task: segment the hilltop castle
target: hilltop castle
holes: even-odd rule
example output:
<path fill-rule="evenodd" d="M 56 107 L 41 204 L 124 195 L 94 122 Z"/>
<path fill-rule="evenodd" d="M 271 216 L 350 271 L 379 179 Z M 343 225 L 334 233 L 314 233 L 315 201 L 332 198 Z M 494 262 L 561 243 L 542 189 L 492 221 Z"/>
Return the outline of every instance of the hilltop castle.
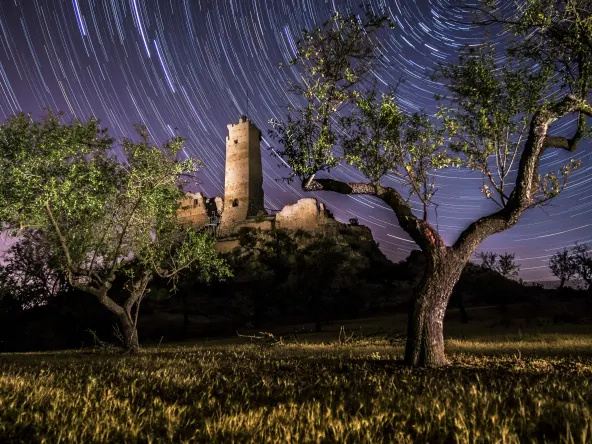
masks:
<path fill-rule="evenodd" d="M 261 131 L 246 116 L 242 116 L 237 124 L 228 124 L 229 134 L 226 138 L 226 160 L 224 197 L 207 198 L 200 193 L 187 193 L 177 214 L 183 222 L 195 226 L 209 225 L 214 227 L 221 244 L 228 243 L 224 250 L 233 248 L 232 238 L 241 227 L 249 227 L 270 230 L 274 228 L 293 230 L 319 231 L 324 229 L 329 225 L 339 225 L 324 205 L 313 198 L 300 199 L 294 205 L 288 205 L 274 214 L 268 214 L 264 206 L 263 180 L 260 145 Z"/>

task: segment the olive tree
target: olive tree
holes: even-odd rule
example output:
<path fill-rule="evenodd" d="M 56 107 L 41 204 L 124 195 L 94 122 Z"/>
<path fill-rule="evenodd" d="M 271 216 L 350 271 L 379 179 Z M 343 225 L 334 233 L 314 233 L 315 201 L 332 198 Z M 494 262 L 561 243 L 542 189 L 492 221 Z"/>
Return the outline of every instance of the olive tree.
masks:
<path fill-rule="evenodd" d="M 16 236 L 25 228 L 34 228 L 39 230 L 70 285 L 92 295 L 119 319 L 126 352 L 136 352 L 139 347 L 137 328 L 139 307 L 154 274 L 176 280 L 181 273 L 193 270 L 222 277 L 230 272 L 214 250 L 214 241 L 206 234 L 179 225 L 176 215 L 186 178 L 195 175 L 197 161 L 193 159 L 178 160 L 184 140 L 177 136 L 158 148 L 151 144 L 144 127 L 138 127 L 139 140 L 124 139 L 119 150 L 120 159 L 114 156 L 113 141 L 95 119 L 63 123 L 63 117 L 50 112 L 39 122 L 24 114 L 13 116 L 0 126 L 0 170 L 5 179 L 0 186 L 0 218 Z M 126 297 L 120 298 L 110 292 L 115 277 L 122 275 L 126 278 Z"/>
<path fill-rule="evenodd" d="M 302 95 L 307 103 L 297 111 L 291 110 L 284 121 L 273 121 L 273 134 L 282 146 L 276 153 L 288 163 L 306 191 L 329 191 L 345 194 L 366 194 L 382 200 L 394 211 L 400 225 L 419 246 L 427 259 L 425 273 L 414 294 L 409 313 L 405 363 L 415 366 L 440 366 L 447 362 L 444 350 L 443 321 L 450 295 L 465 265 L 485 238 L 514 226 L 524 211 L 547 202 L 565 188 L 569 174 L 579 163 L 570 161 L 557 173 L 539 174 L 539 161 L 546 150 L 552 148 L 574 150 L 585 135 L 586 116 L 592 115 L 588 98 L 592 77 L 587 66 L 592 57 L 589 28 L 591 23 L 570 11 L 542 1 L 531 1 L 510 24 L 518 36 L 510 58 L 502 58 L 505 66 L 498 66 L 492 47 L 463 51 L 458 64 L 442 66 L 436 73 L 448 90 L 438 114 L 441 126 L 424 114 L 406 115 L 397 105 L 395 93 L 380 93 L 367 87 L 368 82 L 351 83 L 352 72 L 371 73 L 376 66 L 376 51 L 366 52 L 361 58 L 347 42 L 356 41 L 356 47 L 377 48 L 375 28 L 363 32 L 367 21 L 336 16 L 328 23 L 307 34 L 299 43 L 296 61 L 303 72 Z M 451 245 L 446 245 L 440 233 L 428 220 L 437 190 L 435 169 L 461 166 L 483 173 L 482 193 L 498 205 L 498 209 L 470 223 Z M 328 177 L 318 177 L 317 172 L 326 171 L 344 161 L 354 166 L 368 179 L 363 182 L 346 182 Z M 332 91 L 346 91 L 349 104 L 330 108 L 330 118 L 319 120 L 307 109 L 315 109 L 331 97 Z M 569 139 L 550 133 L 552 122 L 574 114 L 578 116 L 573 137 Z M 536 70 L 528 40 L 535 35 L 542 37 L 536 43 L 549 54 L 548 60 L 536 59 Z M 568 64 L 571 78 L 555 76 L 559 58 Z M 383 184 L 387 176 L 398 179 L 408 190 L 405 196 L 399 189 Z M 409 202 L 410 196 L 416 196 L 422 204 L 421 214 L 415 214 Z M 563 19 L 567 17 L 583 26 L 575 28 Z M 537 14 L 553 18 L 539 22 L 533 19 Z M 323 125 L 324 121 L 341 123 L 341 127 Z M 324 54 L 315 59 L 310 54 Z M 579 56 L 567 55 L 574 50 Z M 338 113 L 347 115 L 342 120 Z"/>

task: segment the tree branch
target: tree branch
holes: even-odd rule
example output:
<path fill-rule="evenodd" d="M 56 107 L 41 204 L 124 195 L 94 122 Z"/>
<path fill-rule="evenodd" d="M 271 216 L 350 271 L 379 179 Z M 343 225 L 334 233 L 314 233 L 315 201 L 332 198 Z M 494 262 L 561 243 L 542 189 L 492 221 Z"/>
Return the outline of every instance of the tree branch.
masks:
<path fill-rule="evenodd" d="M 132 308 L 136 303 L 140 301 L 144 294 L 148 285 L 152 279 L 152 273 L 149 271 L 144 271 L 139 279 L 132 282 L 132 287 L 130 291 L 130 295 L 127 299 L 124 304 L 124 310 L 129 317 L 133 324 L 133 319 L 131 319 Z"/>
<path fill-rule="evenodd" d="M 315 179 L 303 182 L 303 187 L 304 191 L 332 191 L 344 195 L 358 194 L 371 195 L 379 198 L 392 208 L 399 222 L 399 224 L 411 237 L 427 256 L 432 256 L 441 249 L 445 248 L 445 244 L 438 232 L 426 221 L 421 219 L 414 215 L 410 206 L 397 190 L 389 187 L 384 187 L 378 184 L 366 183 L 353 183 L 344 182 L 332 179 Z"/>
<path fill-rule="evenodd" d="M 560 136 L 552 136 L 548 135 L 545 137 L 544 144 L 545 148 L 555 148 L 562 149 L 570 151 L 574 151 L 570 147 L 569 141 L 567 138 Z"/>
<path fill-rule="evenodd" d="M 120 316 L 124 314 L 124 309 L 114 301 L 107 294 L 107 292 L 110 287 L 110 284 L 105 284 L 99 289 L 97 289 L 87 285 L 76 283 L 71 285 L 75 288 L 87 293 L 94 295 L 102 305 L 106 307 L 108 310 L 117 315 Z"/>
<path fill-rule="evenodd" d="M 68 272 L 68 279 L 71 283 L 72 279 L 72 274 L 80 274 L 80 270 L 76 267 L 73 264 L 66 239 L 62 233 L 60 227 L 55 218 L 51 209 L 50 203 L 46 200 L 44 204 L 45 208 L 47 214 L 51 224 L 53 227 L 57 236 L 65 258 Z"/>
<path fill-rule="evenodd" d="M 115 269 L 118 263 L 117 261 L 120 254 L 120 250 L 128 228 L 131 221 L 136 211 L 144 197 L 145 196 L 141 196 L 135 203 L 131 211 L 129 216 L 122 229 L 119 237 L 116 249 L 114 251 L 114 255 L 112 264 L 110 268 L 107 276 L 110 278 L 114 276 Z"/>
<path fill-rule="evenodd" d="M 481 242 L 485 238 L 515 225 L 523 211 L 531 207 L 535 195 L 539 160 L 549 143 L 553 142 L 559 145 L 570 144 L 568 140 L 546 135 L 549 125 L 555 121 L 573 112 L 579 112 L 592 115 L 592 107 L 575 95 L 570 94 L 548 108 L 539 109 L 532 117 L 528 136 L 520 160 L 515 186 L 503 208 L 470 224 L 461 234 L 452 248 L 468 258 Z M 571 151 L 575 150 L 579 140 L 575 140 Z"/>

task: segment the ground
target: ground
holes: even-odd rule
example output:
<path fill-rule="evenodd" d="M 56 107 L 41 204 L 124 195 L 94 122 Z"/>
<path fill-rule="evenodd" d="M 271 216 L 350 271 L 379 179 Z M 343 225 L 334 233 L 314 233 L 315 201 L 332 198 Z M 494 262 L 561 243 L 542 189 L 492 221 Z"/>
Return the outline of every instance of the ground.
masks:
<path fill-rule="evenodd" d="M 323 336 L 301 335 L 273 345 L 214 343 L 145 348 L 139 356 L 123 356 L 102 351 L 8 354 L 0 355 L 0 442 L 24 441 L 125 442 L 133 441 L 316 442 L 325 441 L 360 442 L 592 442 L 592 330 L 591 326 L 551 325 L 528 330 L 512 327 L 471 330 L 471 323 L 446 343 L 451 366 L 439 369 L 409 369 L 401 364 L 403 349 L 396 339 L 351 337 L 352 332 L 382 331 L 379 324 L 392 325 L 394 320 L 385 317 L 351 322 L 346 329 L 347 339 L 338 340 L 339 324 L 331 324 Z"/>

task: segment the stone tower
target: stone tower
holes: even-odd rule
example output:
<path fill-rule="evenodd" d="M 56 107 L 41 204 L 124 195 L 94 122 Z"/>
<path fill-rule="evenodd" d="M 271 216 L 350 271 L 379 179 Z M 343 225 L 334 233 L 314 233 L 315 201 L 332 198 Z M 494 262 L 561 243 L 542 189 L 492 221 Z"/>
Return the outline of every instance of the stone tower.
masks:
<path fill-rule="evenodd" d="M 260 146 L 261 132 L 246 116 L 242 116 L 237 124 L 228 124 L 229 134 L 226 140 L 226 158 L 224 204 L 221 222 L 221 228 L 225 230 L 232 229 L 248 218 L 264 213 L 264 198 L 262 186 L 263 181 Z"/>

